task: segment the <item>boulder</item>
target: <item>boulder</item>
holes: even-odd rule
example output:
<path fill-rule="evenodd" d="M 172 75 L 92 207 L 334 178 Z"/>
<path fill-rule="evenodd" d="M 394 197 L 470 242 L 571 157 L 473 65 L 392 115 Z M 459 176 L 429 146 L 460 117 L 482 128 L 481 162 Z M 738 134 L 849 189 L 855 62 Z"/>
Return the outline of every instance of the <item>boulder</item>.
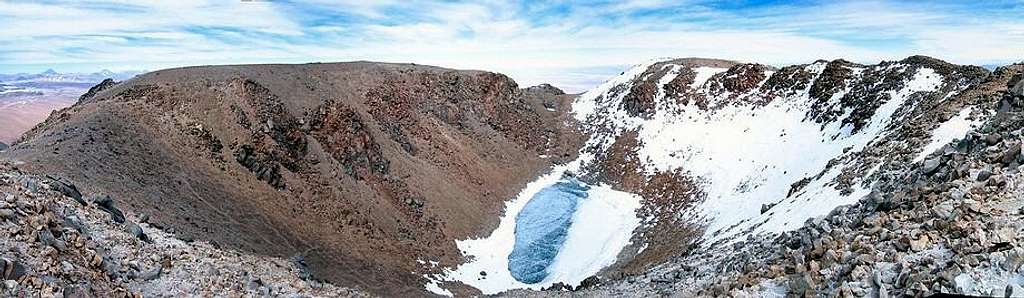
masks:
<path fill-rule="evenodd" d="M 83 200 L 82 195 L 75 185 L 66 179 L 59 177 L 47 176 L 50 180 L 49 184 L 51 188 L 55 190 L 68 197 L 73 198 L 77 202 L 83 206 L 88 204 Z"/>
<path fill-rule="evenodd" d="M 1010 92 L 1015 95 L 1019 97 L 1024 97 L 1024 80 L 1019 80 L 1010 90 Z"/>
<path fill-rule="evenodd" d="M 1001 135 L 997 133 L 993 133 L 985 136 L 985 140 L 988 145 L 994 145 L 998 143 L 1003 139 Z"/>
<path fill-rule="evenodd" d="M 988 180 L 992 175 L 992 167 L 987 165 L 986 167 L 982 169 L 978 172 L 976 181 L 981 182 Z"/>
<path fill-rule="evenodd" d="M 150 281 L 159 278 L 162 272 L 162 267 L 160 266 L 155 266 L 154 268 L 139 273 L 138 278 L 139 279 L 145 281 Z"/>
<path fill-rule="evenodd" d="M 62 252 L 66 250 L 68 246 L 64 242 L 60 240 L 55 238 L 54 236 L 48 228 L 43 228 L 37 232 L 37 236 L 40 242 L 44 244 L 52 247 L 58 250 L 56 251 Z"/>
<path fill-rule="evenodd" d="M 125 223 L 125 218 L 123 212 L 116 207 L 113 200 L 110 196 L 106 195 L 94 195 L 91 200 L 98 208 L 110 214 L 113 221 L 120 223 Z"/>
<path fill-rule="evenodd" d="M 137 224 L 131 221 L 125 221 L 125 227 L 126 231 L 133 235 L 135 237 L 145 242 L 150 243 L 151 239 L 145 233 L 143 229 Z"/>
<path fill-rule="evenodd" d="M 934 157 L 925 160 L 922 165 L 922 170 L 924 173 L 929 175 L 934 173 L 937 171 L 941 164 L 941 158 L 939 157 Z"/>
<path fill-rule="evenodd" d="M 23 264 L 17 260 L 5 258 L 0 258 L 0 270 L 3 270 L 0 274 L 3 280 L 17 280 L 26 275 L 27 271 Z"/>
<path fill-rule="evenodd" d="M 1002 164 L 1008 166 L 1018 159 L 1021 154 L 1021 145 L 1022 144 L 1018 143 L 1013 145 L 1004 152 L 1001 159 Z"/>

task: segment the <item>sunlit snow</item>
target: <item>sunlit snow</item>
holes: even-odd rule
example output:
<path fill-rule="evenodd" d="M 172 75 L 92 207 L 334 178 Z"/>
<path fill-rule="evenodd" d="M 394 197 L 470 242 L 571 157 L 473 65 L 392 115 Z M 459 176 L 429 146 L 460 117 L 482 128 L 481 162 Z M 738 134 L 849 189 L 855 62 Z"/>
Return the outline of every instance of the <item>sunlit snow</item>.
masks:
<path fill-rule="evenodd" d="M 930 141 L 914 159 L 915 162 L 921 161 L 928 155 L 956 139 L 965 137 L 966 133 L 983 122 L 980 119 L 970 120 L 968 118 L 973 110 L 972 108 L 968 108 L 961 111 L 954 117 L 943 123 L 937 128 L 932 133 Z"/>
<path fill-rule="evenodd" d="M 789 97 L 772 100 L 768 105 L 755 109 L 740 105 L 727 105 L 715 111 L 705 111 L 691 107 L 678 109 L 660 106 L 649 120 L 631 116 L 620 109 L 610 109 L 590 119 L 592 124 L 599 123 L 617 131 L 638 130 L 639 150 L 638 155 L 647 165 L 646 170 L 670 171 L 680 169 L 703 181 L 707 199 L 697 209 L 698 213 L 708 220 L 708 234 L 717 237 L 725 237 L 758 224 L 761 232 L 777 232 L 798 228 L 806 219 L 826 214 L 837 206 L 854 202 L 868 192 L 855 184 L 852 194 L 842 196 L 831 182 L 845 165 L 839 164 L 792 196 L 788 196 L 793 183 L 826 170 L 829 161 L 848 152 L 860 151 L 872 141 L 884 134 L 888 125 L 903 116 L 897 112 L 915 92 L 934 91 L 942 84 L 942 76 L 927 68 L 919 68 L 903 87 L 888 94 L 890 99 L 881 103 L 863 128 L 853 134 L 851 126 L 835 121 L 824 125 L 806 119 L 810 108 L 809 87 Z M 587 93 L 574 104 L 577 119 L 586 120 L 595 113 L 598 104 L 589 102 L 606 93 L 618 82 L 628 82 L 643 71 L 634 69 L 594 90 L 602 94 Z M 698 81 L 705 80 L 721 69 L 697 67 Z M 806 66 L 805 70 L 817 77 L 824 69 L 827 63 L 819 62 Z M 618 107 L 623 99 L 621 94 L 616 98 L 604 98 L 600 106 Z M 607 148 L 613 138 L 593 139 L 587 145 Z M 769 214 L 761 214 L 762 204 L 777 204 Z M 713 103 L 723 98 L 712 96 L 709 100 Z M 835 100 L 842 96 L 841 92 L 831 98 Z M 859 74 L 863 69 L 854 69 Z"/>

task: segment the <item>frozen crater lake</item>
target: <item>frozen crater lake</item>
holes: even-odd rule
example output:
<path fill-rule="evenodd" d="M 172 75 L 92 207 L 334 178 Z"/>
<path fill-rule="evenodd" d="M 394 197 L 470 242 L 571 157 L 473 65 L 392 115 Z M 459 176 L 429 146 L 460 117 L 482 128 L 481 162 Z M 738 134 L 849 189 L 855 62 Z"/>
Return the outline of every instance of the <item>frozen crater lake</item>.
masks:
<path fill-rule="evenodd" d="M 547 270 L 564 244 L 577 209 L 577 205 L 589 196 L 587 192 L 590 187 L 573 178 L 565 178 L 552 185 L 544 188 L 535 194 L 516 217 L 515 242 L 511 253 L 508 259 L 508 269 L 516 280 L 529 284 L 541 282 L 548 275 Z"/>
<path fill-rule="evenodd" d="M 633 232 L 640 222 L 636 212 L 641 205 L 639 195 L 614 190 L 606 185 L 589 185 L 565 174 L 571 166 L 560 166 L 530 183 L 513 199 L 508 201 L 498 227 L 488 237 L 458 241 L 457 246 L 470 261 L 448 271 L 442 276 L 427 277 L 433 281 L 425 286 L 430 290 L 441 295 L 447 292 L 440 285 L 445 281 L 458 281 L 479 289 L 484 294 L 494 294 L 511 289 L 523 288 L 540 289 L 559 282 L 575 287 L 583 280 L 598 273 L 606 267 L 615 263 L 621 250 L 630 243 Z"/>

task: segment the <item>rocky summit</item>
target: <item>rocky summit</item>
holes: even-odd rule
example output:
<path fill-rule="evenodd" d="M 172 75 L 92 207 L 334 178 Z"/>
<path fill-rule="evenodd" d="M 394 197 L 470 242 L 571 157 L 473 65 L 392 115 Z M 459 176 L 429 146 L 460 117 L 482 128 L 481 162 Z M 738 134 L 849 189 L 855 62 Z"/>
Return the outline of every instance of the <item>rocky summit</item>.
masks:
<path fill-rule="evenodd" d="M 292 65 L 203 66 L 161 70 L 119 82 L 107 79 L 24 135 L 0 154 L 0 253 L 5 295 L 182 296 L 513 296 L 830 297 L 964 295 L 1024 298 L 1024 152 L 1024 63 L 989 69 L 953 64 L 923 55 L 868 65 L 838 59 L 783 67 L 706 58 L 660 59 L 640 64 L 585 93 L 573 95 L 547 84 L 523 88 L 502 74 L 416 65 L 363 62 Z"/>

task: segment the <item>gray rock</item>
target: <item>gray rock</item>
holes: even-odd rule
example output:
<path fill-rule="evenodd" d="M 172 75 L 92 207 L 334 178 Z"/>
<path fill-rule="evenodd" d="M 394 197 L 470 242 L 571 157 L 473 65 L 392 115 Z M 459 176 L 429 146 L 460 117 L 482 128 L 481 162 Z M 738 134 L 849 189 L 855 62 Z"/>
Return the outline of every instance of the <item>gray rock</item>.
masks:
<path fill-rule="evenodd" d="M 220 271 L 213 265 L 209 263 L 205 263 L 202 265 L 201 272 L 204 274 L 210 276 L 215 276 L 220 274 Z"/>
<path fill-rule="evenodd" d="M 1012 146 L 1004 152 L 1001 161 L 1004 165 L 1008 166 L 1012 163 L 1018 159 L 1021 154 L 1021 144 L 1017 143 Z"/>
<path fill-rule="evenodd" d="M 1010 90 L 1011 94 L 1013 94 L 1020 97 L 1024 97 L 1024 80 L 1019 80 Z"/>
<path fill-rule="evenodd" d="M 1 142 L 0 143 L 0 151 L 7 150 L 5 149 L 9 148 L 9 145 L 5 143 Z"/>
<path fill-rule="evenodd" d="M 66 244 L 62 240 L 56 239 L 49 229 L 44 228 L 36 232 L 39 240 L 39 241 L 46 245 L 51 246 L 61 252 L 65 251 L 67 248 Z"/>
<path fill-rule="evenodd" d="M 812 278 L 807 274 L 795 274 L 790 277 L 789 288 L 789 293 L 794 294 L 801 297 L 811 297 L 815 296 L 814 283 Z"/>
<path fill-rule="evenodd" d="M 258 278 L 253 278 L 255 279 L 250 279 L 246 284 L 245 288 L 248 290 L 253 291 L 259 290 L 263 285 L 263 281 Z"/>
<path fill-rule="evenodd" d="M 89 286 L 83 285 L 71 285 L 63 288 L 64 292 L 63 297 L 97 297 L 92 292 Z"/>
<path fill-rule="evenodd" d="M 66 179 L 60 177 L 46 176 L 51 180 L 49 184 L 51 188 L 55 190 L 68 197 L 73 198 L 77 202 L 83 206 L 88 204 L 83 200 L 82 195 L 75 185 Z"/>
<path fill-rule="evenodd" d="M 27 273 L 27 271 L 23 264 L 17 260 L 5 258 L 0 258 L 0 270 L 3 270 L 0 274 L 3 280 L 18 280 Z"/>
<path fill-rule="evenodd" d="M 289 258 L 289 261 L 293 263 L 294 266 L 298 269 L 299 273 L 299 277 L 304 280 L 312 279 L 312 274 L 308 264 L 305 260 L 304 256 L 297 254 Z M 485 272 L 481 271 L 482 275 L 486 276 Z"/>
<path fill-rule="evenodd" d="M 20 179 L 21 185 L 27 190 L 31 193 L 37 193 L 39 189 L 39 185 L 37 180 L 31 177 L 23 176 L 21 176 Z"/>
<path fill-rule="evenodd" d="M 106 274 L 112 278 L 118 279 L 121 275 L 120 270 L 120 266 L 115 262 L 111 260 L 107 257 L 103 257 L 101 263 L 101 267 Z"/>
<path fill-rule="evenodd" d="M 125 218 L 123 212 L 116 207 L 113 200 L 110 196 L 106 195 L 94 195 L 91 200 L 98 208 L 110 214 L 113 221 L 120 223 L 125 223 Z"/>
<path fill-rule="evenodd" d="M 954 207 L 949 204 L 940 204 L 932 208 L 932 213 L 936 216 L 940 218 L 946 219 L 950 219 L 953 217 Z"/>
<path fill-rule="evenodd" d="M 85 233 L 87 230 L 85 225 L 81 219 L 76 215 L 69 215 L 64 217 L 63 221 L 65 226 L 68 226 L 73 228 L 80 233 Z"/>
<path fill-rule="evenodd" d="M 145 233 L 143 229 L 137 224 L 131 221 L 125 221 L 125 230 L 137 238 L 148 243 L 152 241 Z"/>
<path fill-rule="evenodd" d="M 16 214 L 14 210 L 8 209 L 0 209 L 0 220 L 12 219 L 15 215 Z"/>
<path fill-rule="evenodd" d="M 142 272 L 138 275 L 138 279 L 140 279 L 144 281 L 150 281 L 159 278 L 162 272 L 162 267 L 160 266 L 155 266 L 155 267 L 149 270 Z"/>
<path fill-rule="evenodd" d="M 925 160 L 922 165 L 922 170 L 924 173 L 929 175 L 935 173 L 938 169 L 941 164 L 941 158 L 939 157 L 934 157 Z"/>
<path fill-rule="evenodd" d="M 987 166 L 978 172 L 976 181 L 981 182 L 988 180 L 992 175 L 992 170 L 991 166 L 987 165 L 985 165 Z"/>

